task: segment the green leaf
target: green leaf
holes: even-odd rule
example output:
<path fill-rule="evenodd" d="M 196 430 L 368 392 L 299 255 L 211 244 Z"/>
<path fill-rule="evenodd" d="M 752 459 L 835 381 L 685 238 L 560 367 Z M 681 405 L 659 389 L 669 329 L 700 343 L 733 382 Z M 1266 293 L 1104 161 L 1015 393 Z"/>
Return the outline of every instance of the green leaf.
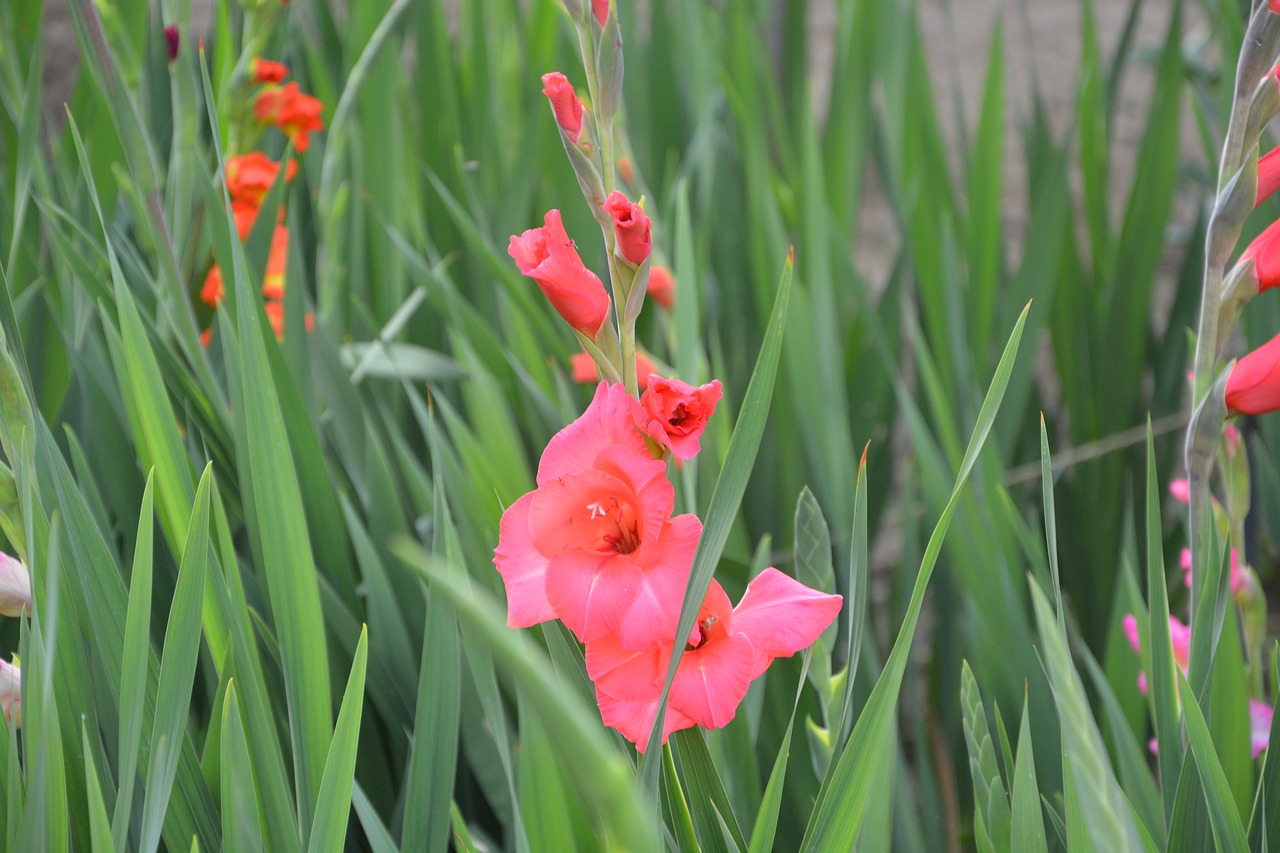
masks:
<path fill-rule="evenodd" d="M 781 740 L 781 744 L 752 829 L 748 853 L 767 853 L 773 849 L 782 801 L 783 787 L 785 782 L 796 713 L 807 677 L 803 672 L 797 686 L 796 694 L 788 724 Z M 811 648 L 805 655 L 803 669 L 807 669 L 814 652 Z"/>
<path fill-rule="evenodd" d="M 258 812 L 258 797 L 255 780 L 255 763 L 252 759 L 241 719 L 235 681 L 230 681 L 227 686 L 222 707 L 222 731 L 220 763 L 222 824 L 224 850 L 228 853 L 249 853 L 264 849 Z"/>
<path fill-rule="evenodd" d="M 711 851 L 732 850 L 740 853 L 746 846 L 718 771 L 707 747 L 705 731 L 693 727 L 672 734 L 673 752 L 690 805 L 690 812 L 695 830 L 702 849 Z M 727 839 L 722 826 L 728 833 Z"/>
<path fill-rule="evenodd" d="M 1004 782 L 1000 773 L 981 695 L 968 663 L 964 661 L 961 674 L 961 703 L 964 716 L 964 733 L 968 748 L 970 771 L 973 780 L 975 795 L 975 808 L 984 815 L 983 824 L 989 836 L 988 841 L 993 850 L 1006 851 L 1010 849 L 1010 810 Z"/>
<path fill-rule="evenodd" d="M 168 622 L 156 696 L 155 716 L 152 729 L 150 758 L 142 816 L 140 849 L 149 853 L 158 847 L 168 802 L 186 733 L 192 686 L 199 650 L 206 567 L 209 550 L 209 493 L 212 483 L 211 465 L 206 467 L 196 492 L 194 509 L 186 529 L 186 539 Z"/>
<path fill-rule="evenodd" d="M 829 528 L 817 500 L 807 486 L 800 493 L 795 512 L 795 577 L 811 589 L 831 591 L 836 587 Z M 820 695 L 826 695 L 831 677 L 831 652 L 838 626 L 833 622 L 816 641 L 814 665 L 809 674 Z"/>
<path fill-rule="evenodd" d="M 1188 743 L 1202 782 L 1216 849 L 1228 853 L 1245 853 L 1249 848 L 1243 825 L 1204 718 L 1193 692 L 1185 677 L 1178 671 L 1178 691 L 1182 700 Z"/>
<path fill-rule="evenodd" d="M 1011 849 L 1023 853 L 1048 853 L 1048 849 L 1042 814 L 1028 714 L 1028 704 L 1024 698 L 1012 788 Z"/>
<path fill-rule="evenodd" d="M 111 828 L 100 786 L 92 749 L 90 743 L 86 724 L 82 719 L 82 743 L 85 763 L 84 767 L 88 797 L 89 820 L 93 853 L 113 853 L 117 849 L 112 839 Z"/>
<path fill-rule="evenodd" d="M 854 728 L 849 745 L 824 780 L 816 805 L 810 817 L 803 845 L 804 851 L 820 851 L 851 848 L 855 841 L 877 783 L 876 770 L 879 760 L 880 745 L 890 736 L 894 721 L 894 712 L 910 648 L 923 603 L 925 592 L 962 489 L 992 426 L 1011 372 L 1028 310 L 1029 304 L 1020 316 L 998 365 L 976 423 L 950 498 L 929 540 L 903 623 L 886 664 Z"/>
<path fill-rule="evenodd" d="M 1067 811 L 1068 842 L 1074 844 L 1087 842 L 1096 850 L 1136 853 L 1143 848 L 1130 807 L 1111 770 L 1105 748 L 1089 707 L 1082 683 L 1071 661 L 1063 630 L 1057 623 L 1037 582 L 1029 579 L 1039 630 L 1042 652 L 1058 711 L 1063 746 L 1064 772 L 1068 786 Z"/>
<path fill-rule="evenodd" d="M 367 662 L 367 627 L 362 629 L 326 763 L 309 838 L 308 853 L 337 853 L 343 850 L 351 808 L 352 793 L 364 698 L 365 673 Z"/>

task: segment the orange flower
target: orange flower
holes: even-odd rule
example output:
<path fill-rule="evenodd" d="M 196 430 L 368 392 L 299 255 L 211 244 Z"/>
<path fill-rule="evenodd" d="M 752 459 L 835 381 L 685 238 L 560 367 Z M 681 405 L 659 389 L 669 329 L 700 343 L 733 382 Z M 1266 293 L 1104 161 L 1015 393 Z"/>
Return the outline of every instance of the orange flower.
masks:
<path fill-rule="evenodd" d="M 213 331 L 212 327 L 203 330 L 200 334 L 200 340 L 203 347 L 207 348 L 211 342 Z"/>
<path fill-rule="evenodd" d="M 647 287 L 647 295 L 664 308 L 670 310 L 674 302 L 675 281 L 671 271 L 663 265 L 654 264 L 650 271 Z"/>
<path fill-rule="evenodd" d="M 260 92 L 255 102 L 255 115 L 260 122 L 274 124 L 287 134 L 298 151 L 305 152 L 309 146 L 309 133 L 320 130 L 325 126 L 321 117 L 323 105 L 318 99 L 300 92 L 296 83 L 292 82 L 280 87 L 272 87 Z"/>
<path fill-rule="evenodd" d="M 269 83 L 278 84 L 288 75 L 288 69 L 284 64 L 260 58 L 254 58 L 253 64 L 252 83 L 257 84 Z"/>
<path fill-rule="evenodd" d="M 260 204 L 268 191 L 275 181 L 281 165 L 257 150 L 233 157 L 228 160 L 224 169 L 229 193 L 234 200 L 243 200 Z M 285 181 L 292 181 L 296 173 L 296 163 L 290 161 L 286 168 Z"/>
<path fill-rule="evenodd" d="M 283 299 L 285 288 L 285 277 L 289 236 L 288 229 L 278 224 L 274 231 L 262 287 L 262 292 L 264 297 L 275 300 Z"/>
<path fill-rule="evenodd" d="M 200 290 L 200 299 L 206 303 L 216 308 L 225 297 L 225 289 L 219 266 L 215 263 L 210 269 Z"/>
<path fill-rule="evenodd" d="M 268 299 L 263 306 L 277 340 L 282 339 L 284 328 L 284 307 L 282 302 L 272 299 Z M 314 315 L 309 312 L 305 316 L 304 324 L 307 331 L 314 331 Z"/>

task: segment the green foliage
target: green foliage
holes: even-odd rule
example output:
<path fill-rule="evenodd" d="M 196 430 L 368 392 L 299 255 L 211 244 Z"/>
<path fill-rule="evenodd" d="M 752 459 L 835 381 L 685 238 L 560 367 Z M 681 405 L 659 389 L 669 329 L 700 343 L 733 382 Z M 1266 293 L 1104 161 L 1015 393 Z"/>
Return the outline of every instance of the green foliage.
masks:
<path fill-rule="evenodd" d="M 639 756 L 600 722 L 580 645 L 558 623 L 518 633 L 505 625 L 492 558 L 502 511 L 532 486 L 542 447 L 586 405 L 568 367 L 578 343 L 505 254 L 507 240 L 558 208 L 588 267 L 606 263 L 537 78 L 557 68 L 587 90 L 561 1 L 217 3 L 209 32 L 195 33 L 177 4 L 71 2 L 82 71 L 62 111 L 50 112 L 41 70 L 53 57 L 45 3 L 0 3 L 0 543 L 29 564 L 36 607 L 26 618 L 0 620 L 0 654 L 22 656 L 22 725 L 0 731 L 0 833 L 7 849 L 397 850 L 942 849 L 961 840 L 982 850 L 1275 849 L 1280 845 L 1280 763 L 1250 761 L 1241 700 L 1257 690 L 1235 646 L 1223 641 L 1204 695 L 1179 684 L 1166 622 L 1184 600 L 1164 569 L 1179 536 L 1160 518 L 1161 484 L 1179 474 L 1181 442 L 1158 433 L 1142 454 L 1132 436 L 1180 411 L 1203 223 L 1174 227 L 1175 197 L 1204 197 L 1216 183 L 1178 142 L 1188 101 L 1206 151 L 1216 150 L 1242 27 L 1234 4 L 1202 3 L 1216 52 L 1208 59 L 1189 44 L 1181 2 L 1160 34 L 1141 29 L 1135 0 L 1111 55 L 1090 1 L 1079 4 L 1083 34 L 1073 116 L 1053 123 L 1034 80 L 1025 112 L 1012 62 L 1026 47 L 1020 21 L 995 22 L 974 121 L 967 125 L 922 37 L 923 3 L 835 2 L 830 55 L 816 49 L 807 2 L 611 3 L 625 69 L 617 143 L 654 225 L 655 259 L 676 272 L 675 307 L 646 306 L 637 330 L 644 350 L 686 382 L 723 381 L 726 394 L 697 458 L 673 472 L 679 509 L 705 521 L 680 627 L 686 636 L 713 571 L 734 594 L 768 564 L 845 599 L 840 618 L 801 660 L 775 662 L 724 731 L 685 731 Z M 323 100 L 326 127 L 301 154 L 251 121 L 250 62 L 259 56 L 285 61 L 302 89 Z M 275 182 L 242 246 L 225 191 L 221 164 L 252 147 L 296 157 L 297 177 Z M 1279 426 L 1251 432 L 1264 567 L 1280 527 Z M 279 211 L 290 232 L 283 337 L 271 333 L 258 292 Z M 1130 183 L 1115 129 L 1122 88 L 1135 66 L 1154 70 Z M 1145 699 L 1113 663 L 1129 651 L 1116 626 L 1140 587 Z M 896 234 L 887 249 L 858 243 L 866 184 L 882 187 Z M 1027 179 L 1024 233 L 1008 234 L 1008 151 L 1018 149 Z M 216 261 L 227 292 L 216 311 L 199 300 L 201 282 Z M 1280 316 L 1270 305 L 1245 330 L 1252 342 Z M 1173 281 L 1169 315 L 1153 324 L 1150 304 Z M 168 61 L 161 29 L 176 24 L 182 48 Z"/>

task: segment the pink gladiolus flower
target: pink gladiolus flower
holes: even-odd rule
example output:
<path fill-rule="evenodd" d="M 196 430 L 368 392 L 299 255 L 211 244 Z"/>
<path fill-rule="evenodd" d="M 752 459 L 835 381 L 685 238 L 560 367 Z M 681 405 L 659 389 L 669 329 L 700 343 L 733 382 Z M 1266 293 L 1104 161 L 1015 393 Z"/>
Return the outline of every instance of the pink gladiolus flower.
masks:
<path fill-rule="evenodd" d="M 643 430 L 657 442 L 671 448 L 673 455 L 682 460 L 689 460 L 700 451 L 700 438 L 722 395 L 721 384 L 718 380 L 696 388 L 679 380 L 652 376 L 648 382 L 648 387 L 639 400 L 648 418 Z"/>
<path fill-rule="evenodd" d="M 733 608 L 719 583 L 712 580 L 680 660 L 669 698 L 668 718 L 676 713 L 676 722 L 665 720 L 663 738 L 689 721 L 707 728 L 721 728 L 733 719 L 751 681 L 763 673 L 775 657 L 788 656 L 812 644 L 834 620 L 842 604 L 842 597 L 813 590 L 770 567 L 752 581 L 737 608 Z M 625 716 L 626 729 L 614 726 L 642 751 L 654 718 L 658 698 L 670 659 L 670 644 L 640 652 L 629 648 L 613 633 L 587 645 L 587 666 L 606 720 Z"/>
<path fill-rule="evenodd" d="M 1170 616 L 1169 621 L 1171 642 L 1174 661 L 1185 675 L 1188 667 L 1190 645 L 1190 629 L 1175 617 Z M 1141 646 L 1136 617 L 1127 613 L 1122 622 L 1123 629 L 1127 639 L 1135 654 L 1141 656 Z M 1140 671 L 1138 677 L 1138 687 L 1141 694 L 1145 696 L 1147 692 L 1147 681 L 1145 673 Z"/>
<path fill-rule="evenodd" d="M 580 138 L 584 108 L 573 87 L 564 74 L 556 71 L 542 75 L 543 94 L 547 96 L 552 106 L 555 119 L 558 125 L 576 146 Z"/>
<path fill-rule="evenodd" d="M 527 230 L 520 235 L 511 237 L 508 251 L 522 274 L 534 279 L 554 308 L 572 327 L 594 338 L 608 314 L 610 301 L 599 278 L 584 266 L 572 242 L 566 235 L 559 210 L 551 210 L 545 215 L 543 227 Z"/>
<path fill-rule="evenodd" d="M 0 660 L 0 709 L 15 728 L 20 728 L 22 719 L 21 708 L 21 675 L 20 668 L 16 665 L 4 660 Z"/>
<path fill-rule="evenodd" d="M 592 0 L 592 11 L 594 16 L 600 27 L 604 27 L 608 19 L 610 8 L 609 0 Z"/>
<path fill-rule="evenodd" d="M 663 463 L 654 459 L 636 425 L 641 416 L 639 405 L 621 386 L 601 382 L 590 406 L 583 415 L 551 439 L 541 459 L 535 490 L 521 497 L 503 514 L 494 562 L 503 578 L 508 598 L 508 624 L 521 628 L 557 617 L 585 643 L 614 632 L 627 647 L 641 649 L 666 643 L 673 634 L 702 524 L 692 513 L 673 517 L 674 491 Z"/>
<path fill-rule="evenodd" d="M 1123 629 L 1129 643 L 1135 654 L 1141 654 L 1141 648 L 1140 637 L 1136 617 L 1132 614 L 1126 614 L 1122 621 Z"/>
<path fill-rule="evenodd" d="M 32 598 L 29 572 L 22 562 L 4 553 L 0 553 L 0 614 L 7 616 L 17 616 L 32 610 Z"/>
<path fill-rule="evenodd" d="M 1169 485 L 1169 492 L 1176 500 L 1185 505 L 1189 504 L 1190 492 L 1189 479 L 1182 478 L 1171 481 Z"/>
<path fill-rule="evenodd" d="M 1252 698 L 1249 700 L 1251 753 L 1253 758 L 1257 758 L 1268 746 L 1270 729 L 1272 725 L 1273 715 L 1272 706 L 1264 702 Z"/>
<path fill-rule="evenodd" d="M 613 221 L 618 253 L 629 263 L 638 266 L 648 258 L 651 248 L 651 221 L 640 205 L 630 202 L 622 192 L 615 190 L 609 194 L 603 206 L 604 211 L 610 215 Z"/>
<path fill-rule="evenodd" d="M 1230 414 L 1263 414 L 1280 409 L 1280 335 L 1237 361 L 1228 377 L 1225 390 L 1226 406 Z"/>
<path fill-rule="evenodd" d="M 647 295 L 664 308 L 669 310 L 673 307 L 674 297 L 675 281 L 671 271 L 664 266 L 656 264 L 651 267 L 647 288 Z"/>
<path fill-rule="evenodd" d="M 1233 598 L 1239 595 L 1246 583 L 1239 557 L 1237 548 L 1230 548 L 1229 586 Z M 1192 566 L 1192 556 L 1189 547 L 1181 550 L 1180 564 L 1185 574 L 1186 587 L 1191 588 L 1192 580 L 1191 574 Z"/>

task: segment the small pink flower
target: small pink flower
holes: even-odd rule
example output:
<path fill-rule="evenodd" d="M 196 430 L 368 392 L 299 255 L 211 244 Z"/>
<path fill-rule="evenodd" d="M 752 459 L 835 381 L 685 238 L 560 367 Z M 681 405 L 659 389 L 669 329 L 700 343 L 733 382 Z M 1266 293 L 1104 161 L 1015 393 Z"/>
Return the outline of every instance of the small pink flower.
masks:
<path fill-rule="evenodd" d="M 678 714 L 676 728 L 684 728 L 682 717 L 706 728 L 721 728 L 733 719 L 751 681 L 763 673 L 775 657 L 788 656 L 812 644 L 835 618 L 842 604 L 842 597 L 813 590 L 771 567 L 753 579 L 736 609 L 718 583 L 712 580 L 680 660 L 669 698 L 668 716 Z M 671 655 L 670 644 L 642 651 L 632 650 L 614 633 L 587 645 L 587 667 L 606 715 L 629 711 L 628 731 L 618 729 L 642 750 L 652 725 L 658 698 Z M 663 728 L 673 730 L 670 718 Z"/>
<path fill-rule="evenodd" d="M 639 400 L 647 418 L 644 428 L 645 432 L 661 444 L 671 448 L 673 455 L 682 460 L 689 460 L 700 451 L 700 438 L 722 395 L 721 383 L 717 380 L 699 387 L 691 386 L 679 380 L 650 376 L 646 390 Z"/>
<path fill-rule="evenodd" d="M 0 553 L 0 614 L 7 616 L 19 616 L 25 612 L 30 613 L 32 608 L 32 597 L 29 572 L 22 562 L 4 553 Z"/>
<path fill-rule="evenodd" d="M 647 648 L 663 643 L 673 634 L 702 524 L 692 513 L 673 517 L 674 490 L 662 462 L 654 459 L 636 426 L 641 410 L 622 386 L 602 382 L 584 414 L 551 439 L 541 458 L 536 489 L 514 502 L 502 516 L 494 561 L 507 589 L 509 625 L 523 627 L 557 617 L 585 643 L 614 632 L 631 648 Z"/>
<path fill-rule="evenodd" d="M 1190 644 L 1190 628 L 1175 617 L 1170 615 L 1169 620 L 1173 657 L 1176 664 L 1186 674 L 1189 662 Z"/>
<path fill-rule="evenodd" d="M 1269 736 L 1273 718 L 1273 710 L 1272 706 L 1264 702 L 1251 698 L 1249 702 L 1251 753 L 1253 758 L 1257 758 L 1260 754 L 1268 748 Z"/>
<path fill-rule="evenodd" d="M 1229 458 L 1234 458 L 1239 448 L 1241 440 L 1240 432 L 1234 424 L 1227 424 L 1224 428 L 1224 438 Z"/>
<path fill-rule="evenodd" d="M 1126 614 L 1122 621 L 1124 632 L 1129 643 L 1135 654 L 1141 654 L 1141 647 L 1139 631 L 1136 618 L 1133 614 Z"/>
<path fill-rule="evenodd" d="M 1244 356 L 1236 362 L 1228 377 L 1225 390 L 1225 401 L 1229 414 L 1263 414 L 1280 409 L 1280 335 L 1264 345 Z M 1276 275 L 1280 281 L 1280 260 L 1278 260 Z"/>
<path fill-rule="evenodd" d="M 1233 598 L 1239 595 L 1244 589 L 1246 581 L 1239 558 L 1239 554 L 1237 548 L 1230 548 L 1229 587 Z M 1180 557 L 1180 564 L 1185 574 L 1185 581 L 1188 588 L 1192 586 L 1192 556 L 1189 548 L 1183 548 Z"/>
<path fill-rule="evenodd" d="M 632 265 L 639 266 L 648 258 L 651 248 L 651 221 L 639 204 L 630 202 L 622 192 L 615 190 L 609 194 L 603 206 L 604 210 L 611 216 L 619 254 Z"/>
<path fill-rule="evenodd" d="M 572 242 L 566 235 L 559 210 L 551 210 L 544 216 L 544 225 L 511 237 L 508 251 L 522 274 L 534 279 L 557 312 L 574 328 L 593 337 L 597 334 L 609 311 L 610 301 L 599 278 L 584 266 Z"/>
<path fill-rule="evenodd" d="M 647 288 L 647 295 L 664 308 L 670 310 L 674 304 L 675 281 L 671 271 L 664 266 L 655 263 L 651 268 Z"/>
<path fill-rule="evenodd" d="M 1188 479 L 1183 478 L 1171 481 L 1169 485 L 1169 492 L 1176 500 L 1185 505 L 1189 504 L 1190 492 L 1190 485 Z"/>
<path fill-rule="evenodd" d="M 594 16 L 600 27 L 604 27 L 608 19 L 610 8 L 609 0 L 592 0 L 592 11 Z"/>
<path fill-rule="evenodd" d="M 556 122 L 576 146 L 580 138 L 584 112 L 584 108 L 573 87 L 564 74 L 556 71 L 542 75 L 543 94 L 547 96 L 551 104 Z"/>

